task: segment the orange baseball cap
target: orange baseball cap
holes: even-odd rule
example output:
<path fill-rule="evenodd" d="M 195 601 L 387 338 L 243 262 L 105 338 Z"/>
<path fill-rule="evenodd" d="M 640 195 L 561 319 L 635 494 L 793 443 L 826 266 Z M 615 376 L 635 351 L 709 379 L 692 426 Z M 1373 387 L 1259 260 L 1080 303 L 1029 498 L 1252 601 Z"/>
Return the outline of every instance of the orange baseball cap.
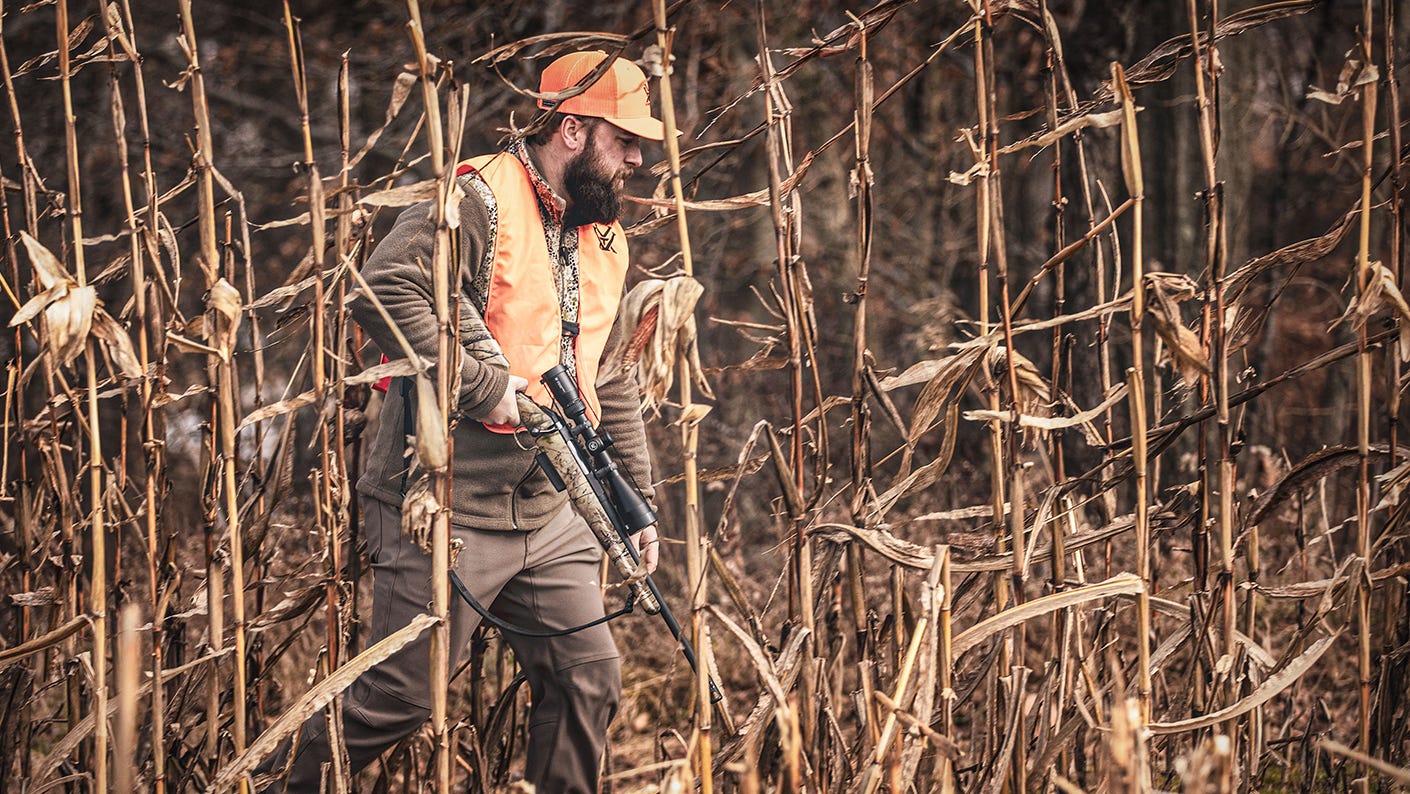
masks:
<path fill-rule="evenodd" d="M 537 106 L 543 109 L 556 109 L 559 113 L 601 118 L 625 131 L 650 140 L 661 141 L 664 137 L 664 124 L 651 115 L 648 83 L 644 72 L 632 62 L 617 57 L 600 78 L 577 95 L 562 100 L 540 99 Z M 561 56 L 548 65 L 541 75 L 539 92 L 545 94 L 562 92 L 577 85 L 609 56 L 603 51 L 586 51 Z"/>

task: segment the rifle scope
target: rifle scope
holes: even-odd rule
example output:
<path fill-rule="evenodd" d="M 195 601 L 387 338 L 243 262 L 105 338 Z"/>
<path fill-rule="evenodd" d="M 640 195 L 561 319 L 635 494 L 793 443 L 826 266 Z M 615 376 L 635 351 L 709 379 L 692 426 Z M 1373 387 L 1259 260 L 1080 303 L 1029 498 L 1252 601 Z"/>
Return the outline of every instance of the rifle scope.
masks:
<path fill-rule="evenodd" d="M 575 380 L 565 367 L 560 364 L 546 371 L 541 379 L 555 401 L 560 407 L 569 421 L 579 428 L 587 426 L 586 408 Z"/>
<path fill-rule="evenodd" d="M 657 522 L 657 517 L 635 488 L 626 481 L 607 451 L 613 443 L 609 433 L 596 431 L 587 417 L 586 408 L 575 380 L 561 363 L 545 372 L 541 380 L 572 426 L 572 432 L 582 437 L 583 447 L 591 456 L 595 475 L 605 486 L 628 533 L 633 534 Z"/>

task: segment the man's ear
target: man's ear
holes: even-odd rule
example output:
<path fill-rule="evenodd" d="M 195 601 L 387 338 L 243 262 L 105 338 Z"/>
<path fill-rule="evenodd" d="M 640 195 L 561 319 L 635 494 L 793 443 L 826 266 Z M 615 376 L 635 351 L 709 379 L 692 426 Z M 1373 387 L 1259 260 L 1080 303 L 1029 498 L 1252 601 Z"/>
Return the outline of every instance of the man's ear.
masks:
<path fill-rule="evenodd" d="M 590 126 L 582 119 L 576 116 L 568 115 L 563 118 L 558 131 L 558 135 L 564 146 L 573 153 L 579 151 L 586 147 L 587 141 L 591 131 Z"/>

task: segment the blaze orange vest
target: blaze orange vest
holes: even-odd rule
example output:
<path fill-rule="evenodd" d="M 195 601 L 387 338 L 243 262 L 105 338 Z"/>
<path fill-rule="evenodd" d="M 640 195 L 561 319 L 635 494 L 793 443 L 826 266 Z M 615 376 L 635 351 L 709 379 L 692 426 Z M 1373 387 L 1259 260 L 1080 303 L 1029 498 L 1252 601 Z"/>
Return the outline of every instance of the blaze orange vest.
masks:
<path fill-rule="evenodd" d="M 472 158 L 464 163 L 479 173 L 494 195 L 497 216 L 492 269 L 483 316 L 487 327 L 510 363 L 510 372 L 530 382 L 524 393 L 540 405 L 549 406 L 553 400 L 540 380 L 543 373 L 559 363 L 563 327 L 560 298 L 552 270 L 538 201 L 525 166 L 509 152 Z M 579 286 L 579 329 L 573 345 L 578 385 L 594 425 L 600 421 L 600 406 L 595 388 L 600 363 L 616 315 L 629 262 L 625 234 L 618 222 L 609 226 L 590 224 L 578 228 Z M 486 425 L 496 432 L 512 432 L 513 427 Z"/>

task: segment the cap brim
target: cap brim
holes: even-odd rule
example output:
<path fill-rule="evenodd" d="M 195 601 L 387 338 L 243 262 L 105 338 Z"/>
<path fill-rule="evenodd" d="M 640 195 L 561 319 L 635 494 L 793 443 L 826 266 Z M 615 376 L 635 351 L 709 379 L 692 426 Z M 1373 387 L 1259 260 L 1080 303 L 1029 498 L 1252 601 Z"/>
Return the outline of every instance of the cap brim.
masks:
<path fill-rule="evenodd" d="M 665 136 L 665 130 L 663 122 L 651 116 L 634 118 L 604 118 L 608 122 L 625 131 L 646 139 L 654 141 L 662 141 Z"/>

